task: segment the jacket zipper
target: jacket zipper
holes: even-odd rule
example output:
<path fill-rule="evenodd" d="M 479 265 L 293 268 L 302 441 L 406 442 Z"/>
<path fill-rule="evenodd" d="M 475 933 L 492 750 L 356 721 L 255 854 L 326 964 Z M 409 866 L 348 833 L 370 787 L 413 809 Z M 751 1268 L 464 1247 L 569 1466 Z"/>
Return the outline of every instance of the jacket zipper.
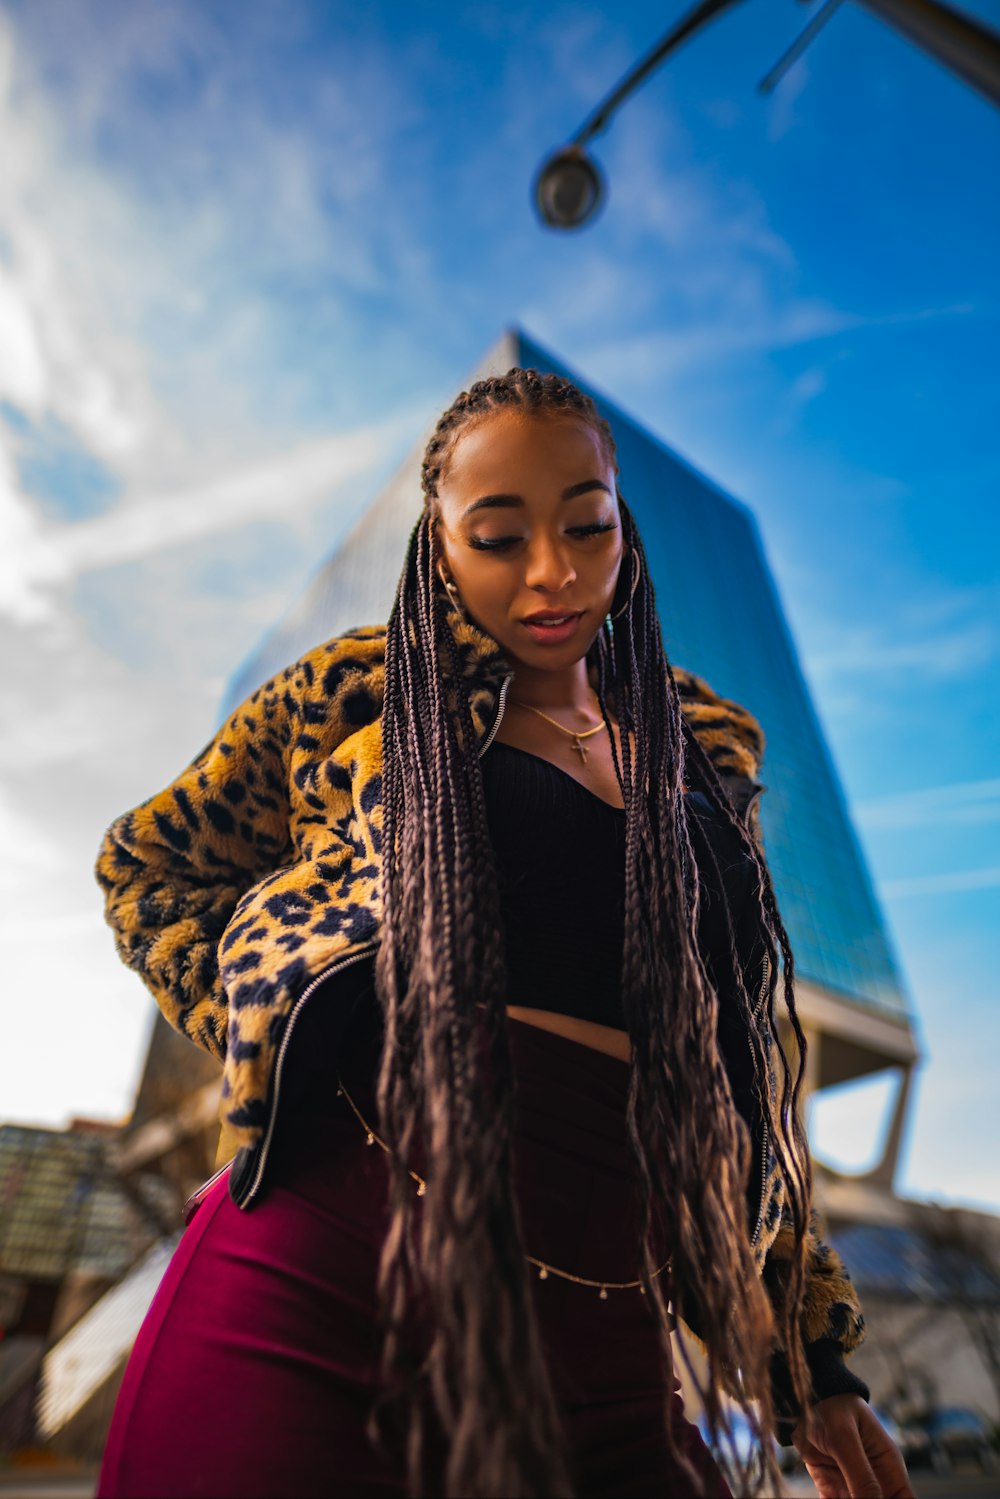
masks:
<path fill-rule="evenodd" d="M 272 1141 L 277 1115 L 278 1100 L 284 1063 L 295 1024 L 305 1004 L 316 988 L 332 974 L 373 951 L 379 945 L 376 941 L 367 944 L 342 961 L 335 962 L 313 979 L 294 1004 L 279 1047 L 274 1070 L 274 1085 L 267 1129 L 262 1142 L 253 1181 L 238 1205 L 242 1208 L 248 1207 L 259 1191 Z M 515 673 L 509 672 L 501 683 L 498 712 L 488 735 L 479 751 L 480 759 L 492 742 L 504 712 L 506 693 Z"/>
<path fill-rule="evenodd" d="M 770 962 L 769 955 L 765 953 L 763 963 L 763 976 L 761 988 L 757 1003 L 752 1013 L 752 1019 L 756 1021 L 763 1003 L 766 996 L 770 974 Z"/>
<path fill-rule="evenodd" d="M 761 1234 L 764 1211 L 764 1195 L 766 1186 L 767 1170 L 768 1144 L 769 1135 L 768 1128 L 768 1122 L 764 1118 L 763 1125 L 762 1140 L 760 1202 L 758 1217 L 750 1242 L 752 1248 L 756 1245 Z"/>
<path fill-rule="evenodd" d="M 181 1210 L 181 1217 L 185 1226 L 189 1223 L 192 1216 L 216 1182 L 231 1169 L 232 1159 L 220 1167 L 186 1199 Z"/>
<path fill-rule="evenodd" d="M 748 829 L 750 828 L 753 810 L 756 804 L 760 799 L 765 788 L 759 787 L 751 797 L 744 811 L 742 820 Z"/>
<path fill-rule="evenodd" d="M 758 1216 L 751 1240 L 751 1247 L 755 1246 L 761 1234 L 765 1204 L 764 1199 L 767 1175 L 768 1143 L 768 1121 L 765 1116 L 762 1121 L 761 1178 Z M 753 1013 L 753 1018 L 755 1021 L 766 996 L 770 974 L 770 963 L 769 954 L 764 954 L 763 976 L 758 1001 Z"/>
<path fill-rule="evenodd" d="M 274 1084 L 267 1129 L 261 1144 L 253 1182 L 237 1204 L 242 1208 L 248 1207 L 259 1190 L 272 1141 L 277 1115 L 278 1098 L 285 1059 L 295 1023 L 307 1000 L 320 984 L 333 973 L 349 966 L 376 949 L 379 942 L 373 941 L 356 950 L 347 958 L 332 964 L 312 980 L 294 1004 L 279 1047 L 274 1070 Z"/>
<path fill-rule="evenodd" d="M 497 714 L 489 733 L 478 752 L 478 757 L 481 758 L 493 741 L 501 721 L 505 708 L 505 700 L 509 685 L 515 673 L 511 672 L 504 676 L 500 689 L 499 702 Z"/>

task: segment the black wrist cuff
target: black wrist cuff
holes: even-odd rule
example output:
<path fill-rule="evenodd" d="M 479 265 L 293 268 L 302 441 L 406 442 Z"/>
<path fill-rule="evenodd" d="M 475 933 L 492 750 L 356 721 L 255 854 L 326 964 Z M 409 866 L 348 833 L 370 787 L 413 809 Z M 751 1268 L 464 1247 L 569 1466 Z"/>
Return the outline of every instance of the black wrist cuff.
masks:
<path fill-rule="evenodd" d="M 870 1401 L 870 1387 L 846 1365 L 841 1345 L 836 1339 L 820 1339 L 805 1345 L 804 1350 L 813 1385 L 813 1403 L 836 1394 L 853 1393 L 860 1395 L 866 1402 Z M 794 1396 L 787 1360 L 782 1350 L 772 1352 L 770 1364 L 772 1398 L 776 1415 L 776 1435 L 780 1446 L 792 1446 L 792 1432 L 801 1415 L 801 1408 Z"/>

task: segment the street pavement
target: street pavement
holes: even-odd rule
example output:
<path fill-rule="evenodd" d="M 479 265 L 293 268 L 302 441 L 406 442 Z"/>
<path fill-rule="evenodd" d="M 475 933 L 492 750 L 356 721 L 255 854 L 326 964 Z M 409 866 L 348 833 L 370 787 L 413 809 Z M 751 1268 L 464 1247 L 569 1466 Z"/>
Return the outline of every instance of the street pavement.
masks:
<path fill-rule="evenodd" d="M 978 1468 L 968 1467 L 959 1469 L 948 1475 L 937 1475 L 925 1469 L 913 1469 L 910 1473 L 910 1482 L 917 1499 L 1000 1499 L 1000 1474 L 983 1474 Z M 817 1490 L 806 1472 L 785 1476 L 786 1493 L 789 1499 L 815 1499 Z"/>
<path fill-rule="evenodd" d="M 27 1470 L 21 1472 L 9 1468 L 0 1470 L 0 1499 L 93 1499 L 96 1485 L 96 1474 L 64 1474 Z M 1000 1474 L 985 1475 L 975 1469 L 967 1468 L 946 1476 L 939 1476 L 923 1470 L 916 1470 L 909 1475 L 917 1499 L 1000 1499 Z M 808 1475 L 804 1472 L 784 1477 L 786 1499 L 815 1499 L 816 1489 Z"/>

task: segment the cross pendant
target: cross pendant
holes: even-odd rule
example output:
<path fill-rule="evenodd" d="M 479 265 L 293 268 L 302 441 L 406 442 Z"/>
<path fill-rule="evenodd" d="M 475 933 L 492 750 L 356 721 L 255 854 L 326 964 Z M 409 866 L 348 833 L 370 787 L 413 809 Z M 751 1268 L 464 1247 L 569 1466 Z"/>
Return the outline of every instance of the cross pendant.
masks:
<path fill-rule="evenodd" d="M 586 746 L 581 742 L 579 738 L 575 738 L 573 746 L 580 754 L 581 758 L 581 762 L 585 764 L 588 751 Z"/>

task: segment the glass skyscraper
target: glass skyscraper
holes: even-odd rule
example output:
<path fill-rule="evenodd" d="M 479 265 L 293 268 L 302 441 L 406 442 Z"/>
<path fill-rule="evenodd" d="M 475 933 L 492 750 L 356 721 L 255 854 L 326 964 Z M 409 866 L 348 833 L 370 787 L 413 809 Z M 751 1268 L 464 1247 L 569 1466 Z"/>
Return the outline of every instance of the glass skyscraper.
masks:
<path fill-rule="evenodd" d="M 716 691 L 740 701 L 761 721 L 767 741 L 762 778 L 768 789 L 761 800 L 761 822 L 769 860 L 800 976 L 833 996 L 906 1024 L 908 1006 L 865 863 L 765 557 L 758 527 L 750 511 L 691 467 L 665 444 L 517 329 L 508 329 L 466 382 L 519 365 L 566 375 L 590 394 L 610 424 L 618 446 L 621 490 L 640 527 L 656 590 L 667 651 L 672 661 L 703 676 Z M 391 607 L 408 538 L 421 509 L 420 468 L 424 443 L 438 417 L 435 411 L 417 447 L 315 577 L 309 589 L 276 626 L 230 684 L 226 711 L 307 648 L 351 626 L 385 621 Z"/>

